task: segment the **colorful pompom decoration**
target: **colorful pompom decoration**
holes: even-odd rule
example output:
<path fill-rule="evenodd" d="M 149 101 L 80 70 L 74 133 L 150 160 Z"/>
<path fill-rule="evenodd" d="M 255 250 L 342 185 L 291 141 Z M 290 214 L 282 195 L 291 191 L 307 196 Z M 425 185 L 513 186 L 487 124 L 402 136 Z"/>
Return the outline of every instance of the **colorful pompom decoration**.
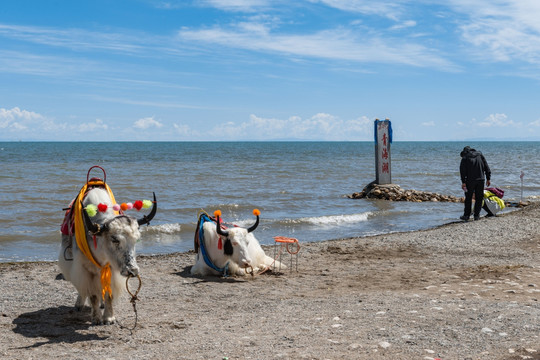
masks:
<path fill-rule="evenodd" d="M 259 216 L 260 215 L 260 211 L 257 209 L 255 209 L 254 208 L 253 213 L 255 216 Z"/>
<path fill-rule="evenodd" d="M 216 210 L 215 212 L 214 210 L 214 216 L 217 217 L 221 217 L 221 212 L 220 210 Z"/>
<path fill-rule="evenodd" d="M 143 202 L 140 200 L 138 200 L 133 203 L 133 208 L 134 208 L 138 211 L 140 211 L 141 210 L 143 206 Z"/>
<path fill-rule="evenodd" d="M 85 208 L 85 209 L 87 213 L 90 217 L 94 217 L 97 213 L 97 206 L 93 204 L 88 204 Z"/>
<path fill-rule="evenodd" d="M 146 209 L 151 207 L 152 205 L 152 201 L 148 200 L 144 200 L 142 201 L 143 205 L 143 208 Z"/>
<path fill-rule="evenodd" d="M 153 202 L 149 200 L 138 200 L 133 203 L 129 202 L 120 204 L 116 204 L 112 205 L 112 209 L 117 212 L 122 211 L 126 211 L 132 209 L 136 209 L 138 212 L 142 209 L 147 209 L 152 207 Z M 109 207 L 109 205 L 102 203 L 96 205 L 92 204 L 86 205 L 85 209 L 91 218 L 96 215 L 98 211 L 103 213 L 107 211 Z"/>

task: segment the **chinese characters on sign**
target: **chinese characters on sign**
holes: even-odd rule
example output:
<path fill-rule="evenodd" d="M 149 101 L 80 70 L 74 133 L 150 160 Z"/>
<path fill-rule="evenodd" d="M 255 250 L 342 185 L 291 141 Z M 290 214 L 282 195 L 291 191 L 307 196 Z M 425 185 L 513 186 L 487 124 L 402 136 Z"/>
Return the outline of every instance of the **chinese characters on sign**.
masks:
<path fill-rule="evenodd" d="M 377 184 L 391 184 L 391 158 L 390 145 L 392 141 L 392 135 L 391 122 L 387 119 L 382 121 L 377 119 L 375 121 L 375 144 L 376 166 L 376 180 Z"/>

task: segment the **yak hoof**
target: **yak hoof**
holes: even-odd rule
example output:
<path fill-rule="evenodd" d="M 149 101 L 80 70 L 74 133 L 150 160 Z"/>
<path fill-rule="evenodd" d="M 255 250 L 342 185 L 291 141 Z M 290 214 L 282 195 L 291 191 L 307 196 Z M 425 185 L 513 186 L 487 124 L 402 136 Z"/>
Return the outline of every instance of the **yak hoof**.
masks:
<path fill-rule="evenodd" d="M 76 300 L 75 305 L 76 310 L 80 312 L 84 307 L 85 306 L 86 298 L 80 297 L 82 296 L 78 295 Z"/>
<path fill-rule="evenodd" d="M 116 320 L 115 321 L 115 317 L 108 317 L 110 318 L 106 318 L 103 320 L 103 324 L 106 325 L 110 325 L 114 324 Z"/>
<path fill-rule="evenodd" d="M 103 325 L 103 322 L 101 318 L 93 318 L 92 321 L 92 325 Z"/>

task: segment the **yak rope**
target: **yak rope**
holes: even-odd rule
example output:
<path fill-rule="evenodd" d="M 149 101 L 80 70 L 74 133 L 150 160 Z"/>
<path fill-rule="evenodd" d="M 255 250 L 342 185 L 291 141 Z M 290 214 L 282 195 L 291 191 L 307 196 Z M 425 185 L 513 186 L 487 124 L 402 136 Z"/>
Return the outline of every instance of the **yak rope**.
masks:
<path fill-rule="evenodd" d="M 131 333 L 136 327 L 138 322 L 138 314 L 136 306 L 136 301 L 139 300 L 137 296 L 142 286 L 142 281 L 139 275 L 134 276 L 132 275 L 128 275 L 126 279 L 126 287 L 127 291 L 131 297 L 130 301 L 132 304 L 135 315 L 135 321 L 133 327 L 129 328 L 128 328 L 124 326 L 119 322 L 118 322 L 121 328 L 129 329 Z M 130 291 L 129 286 L 129 281 L 131 277 L 135 277 L 138 279 L 139 283 L 137 290 L 133 293 Z"/>
<path fill-rule="evenodd" d="M 104 297 L 107 291 L 111 295 L 110 278 L 111 280 L 110 271 L 110 265 L 108 264 L 104 266 L 100 265 L 93 256 L 89 247 L 86 234 L 86 229 L 84 224 L 82 210 L 83 212 L 82 201 L 89 187 L 96 186 L 103 186 L 108 193 L 112 202 L 116 203 L 112 191 L 106 183 L 100 180 L 101 181 L 88 181 L 81 189 L 73 204 L 73 208 L 75 220 L 75 236 L 77 245 L 84 255 L 96 266 L 101 269 L 102 296 Z"/>

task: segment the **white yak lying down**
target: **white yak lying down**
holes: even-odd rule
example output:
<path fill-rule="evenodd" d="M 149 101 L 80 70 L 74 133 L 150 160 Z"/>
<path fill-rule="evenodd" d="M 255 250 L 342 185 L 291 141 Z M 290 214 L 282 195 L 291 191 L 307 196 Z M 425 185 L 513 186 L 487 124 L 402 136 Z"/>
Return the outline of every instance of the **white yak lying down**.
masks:
<path fill-rule="evenodd" d="M 138 220 L 130 216 L 114 214 L 112 201 L 107 191 L 101 188 L 94 188 L 89 190 L 81 206 L 81 210 L 85 225 L 84 233 L 86 237 L 85 241 L 91 254 L 89 258 L 79 247 L 77 242 L 72 240 L 72 235 L 62 234 L 62 244 L 59 256 L 59 266 L 66 280 L 70 281 L 78 291 L 78 295 L 75 306 L 80 311 L 89 299 L 91 307 L 91 319 L 93 324 L 111 324 L 115 322 L 113 311 L 113 300 L 117 300 L 126 289 L 126 276 L 138 276 L 139 268 L 136 261 L 135 244 L 140 238 L 139 226 L 147 223 L 155 216 L 157 205 L 154 193 L 154 204 L 150 214 Z M 92 220 L 84 208 L 89 204 L 102 204 L 107 205 L 107 210 L 96 214 Z M 102 276 L 108 277 L 110 273 L 110 281 L 102 282 Z M 102 315 L 100 307 L 103 299 L 104 309 Z M 72 210 L 77 209 L 74 204 Z M 110 292 L 106 290 L 110 287 Z"/>
<path fill-rule="evenodd" d="M 270 267 L 274 264 L 274 259 L 265 254 L 258 241 L 252 233 L 258 226 L 260 213 L 256 208 L 253 212 L 257 218 L 255 224 L 247 229 L 239 227 L 233 227 L 226 230 L 219 226 L 221 213 L 218 209 L 214 214 L 216 221 L 212 220 L 204 213 L 200 215 L 195 236 L 196 263 L 191 269 L 191 274 L 200 276 L 213 275 L 233 275 L 242 276 L 252 272 L 255 273 L 263 271 Z M 277 261 L 276 266 L 281 265 Z"/>

